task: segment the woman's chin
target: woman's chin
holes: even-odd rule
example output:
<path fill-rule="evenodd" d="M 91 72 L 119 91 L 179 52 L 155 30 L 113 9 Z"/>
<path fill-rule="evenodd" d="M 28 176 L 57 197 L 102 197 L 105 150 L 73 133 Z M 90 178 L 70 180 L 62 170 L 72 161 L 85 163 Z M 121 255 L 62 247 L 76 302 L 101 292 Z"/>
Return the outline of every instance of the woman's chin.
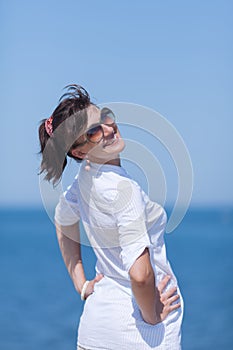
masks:
<path fill-rule="evenodd" d="M 118 154 L 123 151 L 124 147 L 125 149 L 125 144 L 123 139 L 121 138 L 117 138 L 114 142 L 108 145 L 107 144 L 104 148 L 104 152 L 105 151 L 110 154 L 112 153 L 113 154 L 117 153 Z"/>

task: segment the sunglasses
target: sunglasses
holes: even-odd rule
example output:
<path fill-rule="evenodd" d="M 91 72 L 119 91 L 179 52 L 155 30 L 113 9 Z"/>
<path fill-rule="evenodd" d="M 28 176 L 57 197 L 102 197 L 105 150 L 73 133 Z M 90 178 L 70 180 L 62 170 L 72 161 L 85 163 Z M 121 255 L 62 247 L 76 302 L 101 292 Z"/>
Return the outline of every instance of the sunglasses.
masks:
<path fill-rule="evenodd" d="M 102 126 L 103 124 L 107 126 L 112 127 L 114 134 L 116 133 L 118 129 L 116 124 L 115 122 L 116 118 L 114 114 L 111 109 L 105 107 L 105 108 L 101 109 L 100 119 L 99 123 L 98 123 L 94 125 L 89 129 L 88 129 L 84 135 L 86 140 L 81 143 L 74 144 L 73 147 L 79 147 L 83 146 L 88 142 L 92 143 L 97 144 L 104 138 L 104 130 Z"/>

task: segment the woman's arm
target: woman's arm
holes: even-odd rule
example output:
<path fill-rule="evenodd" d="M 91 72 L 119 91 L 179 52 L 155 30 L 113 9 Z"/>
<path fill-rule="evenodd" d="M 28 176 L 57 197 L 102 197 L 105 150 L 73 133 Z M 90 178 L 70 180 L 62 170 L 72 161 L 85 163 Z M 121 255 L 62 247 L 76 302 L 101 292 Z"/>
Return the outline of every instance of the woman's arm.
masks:
<path fill-rule="evenodd" d="M 74 285 L 75 289 L 81 294 L 82 289 L 86 279 L 82 263 L 81 253 L 80 238 L 79 224 L 77 223 L 73 225 L 67 226 L 62 226 L 56 223 L 56 229 L 59 246 L 63 257 L 63 259 L 69 273 Z M 85 294 L 85 299 L 91 294 L 93 293 L 94 289 L 94 284 L 104 277 L 102 275 L 98 275 L 92 280 L 88 284 Z"/>
<path fill-rule="evenodd" d="M 59 246 L 62 254 L 63 259 L 72 280 L 77 291 L 81 293 L 82 288 L 86 280 L 81 257 L 81 250 L 79 241 L 80 239 L 80 234 L 79 227 L 78 223 L 68 226 L 62 226 L 56 223 L 56 229 Z"/>
<path fill-rule="evenodd" d="M 170 278 L 167 275 L 159 284 L 156 288 L 155 282 L 155 278 L 153 269 L 150 262 L 150 258 L 148 248 L 146 248 L 142 254 L 138 258 L 135 262 L 130 269 L 129 273 L 131 281 L 132 290 L 140 310 L 143 318 L 146 322 L 154 325 L 164 320 L 170 312 L 180 307 L 180 303 L 171 305 L 180 298 L 176 293 L 176 288 L 174 287 L 170 289 L 165 293 L 162 293 L 167 284 Z"/>

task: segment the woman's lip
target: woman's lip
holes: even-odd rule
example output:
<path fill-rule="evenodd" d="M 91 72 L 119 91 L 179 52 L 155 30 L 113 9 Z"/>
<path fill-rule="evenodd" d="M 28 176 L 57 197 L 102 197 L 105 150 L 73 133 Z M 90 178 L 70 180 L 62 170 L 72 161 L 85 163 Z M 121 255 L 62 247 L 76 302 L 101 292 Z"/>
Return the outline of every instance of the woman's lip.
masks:
<path fill-rule="evenodd" d="M 113 140 L 112 138 L 111 142 L 108 143 L 108 141 L 103 147 L 105 148 L 113 145 L 119 141 L 119 137 L 115 134 Z"/>

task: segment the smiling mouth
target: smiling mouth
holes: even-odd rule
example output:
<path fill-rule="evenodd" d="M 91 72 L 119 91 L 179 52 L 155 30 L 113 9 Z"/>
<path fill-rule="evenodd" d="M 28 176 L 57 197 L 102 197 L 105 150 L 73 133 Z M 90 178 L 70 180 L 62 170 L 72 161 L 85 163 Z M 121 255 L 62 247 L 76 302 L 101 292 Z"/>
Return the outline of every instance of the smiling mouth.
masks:
<path fill-rule="evenodd" d="M 103 147 L 105 148 L 106 147 L 110 146 L 114 144 L 118 141 L 118 138 L 115 133 L 114 136 L 111 140 L 106 141 Z"/>

